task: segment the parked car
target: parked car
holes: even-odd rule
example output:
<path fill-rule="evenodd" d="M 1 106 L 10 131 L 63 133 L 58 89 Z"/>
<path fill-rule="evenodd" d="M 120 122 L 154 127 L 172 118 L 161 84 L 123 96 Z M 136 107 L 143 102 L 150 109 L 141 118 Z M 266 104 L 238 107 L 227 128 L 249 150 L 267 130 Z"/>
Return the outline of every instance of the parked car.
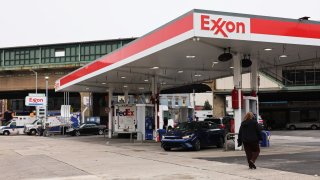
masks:
<path fill-rule="evenodd" d="M 91 123 L 89 124 L 83 124 L 78 128 L 71 128 L 67 129 L 66 133 L 67 133 L 74 136 L 86 135 L 95 134 L 101 135 L 104 134 L 105 130 L 106 130 L 106 126 L 102 125 L 99 125 Z"/>
<path fill-rule="evenodd" d="M 236 132 L 234 130 L 234 118 L 231 116 L 226 116 L 222 118 L 207 118 L 203 120 L 205 121 L 212 122 L 217 124 L 219 128 L 224 129 L 226 132 L 227 133 L 231 132 L 232 133 Z"/>
<path fill-rule="evenodd" d="M 225 129 L 226 127 L 224 123 L 223 122 L 222 118 L 207 118 L 203 120 L 207 122 L 212 122 L 216 124 L 217 124 L 220 129 Z"/>
<path fill-rule="evenodd" d="M 225 131 L 219 128 L 217 124 L 207 121 L 201 121 L 197 122 L 194 121 L 190 122 L 186 122 L 180 123 L 177 127 L 172 130 L 167 132 L 161 139 L 161 146 L 165 151 L 169 151 L 173 148 L 179 148 L 192 149 L 196 151 L 200 150 L 203 146 L 216 146 L 220 148 L 223 147 L 224 143 Z"/>
<path fill-rule="evenodd" d="M 303 128 L 315 130 L 319 128 L 320 126 L 320 122 L 318 121 L 314 121 L 310 122 L 302 122 L 288 123 L 286 126 L 287 129 L 293 130 L 301 128 L 301 129 Z"/>
<path fill-rule="evenodd" d="M 225 126 L 225 129 L 227 133 L 235 133 L 235 127 L 234 120 L 233 116 L 226 116 L 222 118 L 222 122 Z"/>

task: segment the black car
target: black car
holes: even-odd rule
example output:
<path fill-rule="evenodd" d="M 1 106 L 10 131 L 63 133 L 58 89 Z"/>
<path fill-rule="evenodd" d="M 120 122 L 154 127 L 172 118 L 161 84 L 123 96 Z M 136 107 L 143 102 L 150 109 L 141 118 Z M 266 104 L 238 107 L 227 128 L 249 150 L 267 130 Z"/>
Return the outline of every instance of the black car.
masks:
<path fill-rule="evenodd" d="M 180 123 L 177 127 L 172 130 L 167 132 L 162 138 L 161 142 L 161 146 L 165 151 L 169 151 L 173 148 L 179 148 L 192 149 L 197 151 L 201 149 L 201 147 L 208 146 L 216 146 L 220 148 L 223 147 L 224 142 L 225 132 L 223 129 L 218 128 L 218 125 L 214 123 L 205 121 L 201 121 L 197 122 L 193 121 L 194 122 L 186 122 Z"/>
<path fill-rule="evenodd" d="M 225 124 L 224 124 L 222 119 L 220 118 L 207 118 L 203 120 L 206 121 L 214 123 L 218 125 L 218 128 L 223 129 L 225 129 Z"/>
<path fill-rule="evenodd" d="M 66 131 L 71 135 L 76 136 L 84 135 L 95 134 L 101 135 L 104 134 L 105 130 L 106 130 L 106 126 L 94 124 L 89 123 L 91 124 L 83 124 L 78 128 L 70 128 Z"/>

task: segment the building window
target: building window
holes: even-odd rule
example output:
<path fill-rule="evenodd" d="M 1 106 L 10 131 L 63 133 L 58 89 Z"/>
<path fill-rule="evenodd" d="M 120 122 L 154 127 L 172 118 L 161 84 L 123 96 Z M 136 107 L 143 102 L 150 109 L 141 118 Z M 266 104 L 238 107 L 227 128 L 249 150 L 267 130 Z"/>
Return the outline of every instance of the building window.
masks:
<path fill-rule="evenodd" d="M 64 57 L 65 55 L 65 49 L 58 48 L 60 49 L 55 49 L 55 57 Z"/>

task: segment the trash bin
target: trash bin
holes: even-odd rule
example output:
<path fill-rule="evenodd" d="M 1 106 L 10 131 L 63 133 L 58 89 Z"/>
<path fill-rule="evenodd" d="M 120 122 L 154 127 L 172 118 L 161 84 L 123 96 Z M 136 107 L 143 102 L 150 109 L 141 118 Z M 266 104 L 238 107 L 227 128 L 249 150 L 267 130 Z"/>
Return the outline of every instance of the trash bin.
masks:
<path fill-rule="evenodd" d="M 269 142 L 270 136 L 270 131 L 263 131 L 261 132 L 262 136 L 262 141 L 260 143 L 261 147 L 269 147 L 270 145 L 270 140 Z"/>
<path fill-rule="evenodd" d="M 157 130 L 158 132 L 159 140 L 161 141 L 162 140 L 162 136 L 166 133 L 166 130 L 164 129 L 159 129 Z"/>

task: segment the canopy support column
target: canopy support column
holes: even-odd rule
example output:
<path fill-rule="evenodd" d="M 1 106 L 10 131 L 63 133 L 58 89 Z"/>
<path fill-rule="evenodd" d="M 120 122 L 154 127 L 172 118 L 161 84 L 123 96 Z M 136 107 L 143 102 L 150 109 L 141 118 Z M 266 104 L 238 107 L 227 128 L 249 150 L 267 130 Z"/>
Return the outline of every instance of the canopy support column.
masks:
<path fill-rule="evenodd" d="M 257 92 L 258 94 L 258 85 L 259 87 L 258 82 L 258 59 L 252 59 L 251 62 L 252 60 L 251 73 L 251 85 L 250 85 L 252 92 L 251 96 L 255 96 L 257 97 L 255 105 L 255 110 L 251 110 L 258 115 L 259 115 L 259 102 Z"/>
<path fill-rule="evenodd" d="M 156 74 L 152 79 L 152 96 L 155 100 L 154 106 L 155 118 L 155 122 L 154 120 L 155 125 L 155 129 L 154 133 L 155 135 L 158 128 L 159 130 L 158 113 L 157 99 L 158 87 L 158 77 Z"/>
<path fill-rule="evenodd" d="M 112 105 L 113 89 L 111 88 L 109 88 L 108 95 L 108 106 L 109 110 L 108 117 L 108 137 L 111 138 L 112 138 L 112 132 L 113 128 L 112 127 L 113 123 L 112 116 Z"/>
<path fill-rule="evenodd" d="M 129 98 L 128 94 L 130 94 L 128 92 L 130 91 L 126 90 L 125 89 L 124 94 L 125 98 L 124 96 L 125 104 L 128 104 L 129 102 Z"/>
<path fill-rule="evenodd" d="M 242 114 L 241 103 L 242 105 L 241 98 L 241 84 L 242 86 L 241 78 L 242 80 L 241 73 L 241 54 L 238 53 L 233 56 L 233 74 L 234 86 L 238 91 L 238 97 L 239 107 L 238 109 L 234 109 L 235 133 L 239 133 L 240 126 L 241 124 Z M 235 150 L 241 150 L 241 147 L 238 147 L 237 138 L 238 140 L 238 135 L 236 135 L 235 138 Z"/>
<path fill-rule="evenodd" d="M 250 86 L 253 91 L 257 92 L 258 82 L 258 64 L 257 59 L 251 59 L 252 63 L 251 68 L 251 86 Z"/>

